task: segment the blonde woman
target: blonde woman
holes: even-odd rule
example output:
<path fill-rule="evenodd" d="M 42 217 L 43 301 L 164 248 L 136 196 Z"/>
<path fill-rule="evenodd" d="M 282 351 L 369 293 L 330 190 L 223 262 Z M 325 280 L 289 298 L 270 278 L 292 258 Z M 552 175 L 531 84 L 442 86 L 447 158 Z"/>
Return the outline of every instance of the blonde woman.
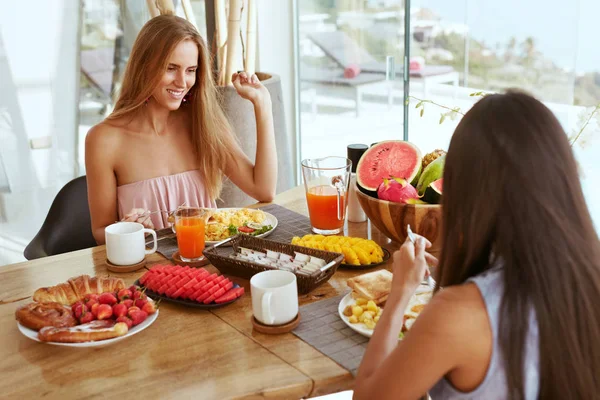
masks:
<path fill-rule="evenodd" d="M 137 221 L 156 229 L 167 227 L 166 214 L 157 211 L 174 209 L 184 203 L 189 206 L 216 207 L 215 201 L 221 191 L 223 175 L 227 177 L 247 194 L 260 201 L 270 201 L 274 197 L 277 174 L 277 162 L 270 94 L 255 75 L 249 76 L 244 72 L 234 74 L 232 80 L 237 93 L 254 104 L 257 129 L 257 146 L 255 164 L 243 153 L 219 104 L 211 70 L 210 57 L 206 44 L 192 24 L 184 19 L 171 15 L 162 15 L 149 20 L 141 30 L 134 44 L 124 75 L 121 91 L 112 114 L 88 132 L 85 149 L 88 193 L 93 235 L 99 244 L 104 243 L 104 228 L 117 220 Z"/>

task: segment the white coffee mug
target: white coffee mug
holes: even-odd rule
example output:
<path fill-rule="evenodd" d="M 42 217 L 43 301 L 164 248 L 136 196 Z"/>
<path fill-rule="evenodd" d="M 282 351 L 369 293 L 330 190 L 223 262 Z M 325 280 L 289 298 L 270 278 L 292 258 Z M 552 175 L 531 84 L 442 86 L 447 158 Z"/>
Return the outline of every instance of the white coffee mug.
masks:
<path fill-rule="evenodd" d="M 293 320 L 298 315 L 298 297 L 296 276 L 292 273 L 288 271 L 276 270 L 267 270 L 254 275 L 250 281 L 253 313 L 255 318 L 260 322 L 266 325 L 279 325 L 287 323 Z"/>
<path fill-rule="evenodd" d="M 144 228 L 142 224 L 134 222 L 117 222 L 105 228 L 105 238 L 107 258 L 109 262 L 115 265 L 131 265 L 139 263 L 144 259 L 146 254 L 151 254 L 157 251 L 157 236 L 154 230 Z M 154 241 L 154 245 L 151 250 L 147 250 L 145 244 L 145 233 L 152 234 Z"/>

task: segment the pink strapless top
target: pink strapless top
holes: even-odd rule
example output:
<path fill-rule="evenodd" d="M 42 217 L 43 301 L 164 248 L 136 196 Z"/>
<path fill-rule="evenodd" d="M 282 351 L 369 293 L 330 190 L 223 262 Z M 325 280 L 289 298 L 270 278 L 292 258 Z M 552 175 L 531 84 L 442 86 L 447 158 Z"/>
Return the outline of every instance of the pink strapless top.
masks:
<path fill-rule="evenodd" d="M 205 190 L 202 176 L 198 170 L 193 170 L 172 175 L 154 178 L 123 185 L 117 187 L 118 214 L 120 219 L 134 208 L 143 208 L 151 212 L 156 211 L 169 211 L 174 210 L 185 202 L 186 206 L 197 207 L 216 208 L 216 203 Z M 160 212 L 150 215 L 156 231 L 170 226 L 167 220 L 168 214 Z"/>

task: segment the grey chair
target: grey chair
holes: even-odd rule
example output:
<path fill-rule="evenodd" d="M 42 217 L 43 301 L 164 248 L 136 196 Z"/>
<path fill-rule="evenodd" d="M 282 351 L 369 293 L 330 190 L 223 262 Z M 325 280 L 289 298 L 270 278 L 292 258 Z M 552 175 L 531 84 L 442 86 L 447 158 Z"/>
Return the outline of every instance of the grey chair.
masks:
<path fill-rule="evenodd" d="M 24 250 L 24 257 L 29 260 L 50 256 L 96 246 L 96 242 L 92 234 L 90 213 L 88 203 L 86 175 L 71 180 L 59 191 L 52 204 L 46 218 L 39 231 L 33 239 Z"/>

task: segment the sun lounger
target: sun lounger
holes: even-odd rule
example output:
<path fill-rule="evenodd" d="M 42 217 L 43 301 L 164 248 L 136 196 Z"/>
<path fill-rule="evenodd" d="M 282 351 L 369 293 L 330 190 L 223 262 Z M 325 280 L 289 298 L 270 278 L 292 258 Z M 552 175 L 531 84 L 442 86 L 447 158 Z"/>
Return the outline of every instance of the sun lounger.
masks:
<path fill-rule="evenodd" d="M 302 81 L 317 82 L 322 84 L 345 85 L 356 88 L 356 105 L 360 107 L 362 92 L 366 87 L 376 82 L 385 81 L 386 71 L 386 64 L 376 59 L 366 50 L 345 33 L 341 31 L 321 32 L 309 34 L 308 38 L 317 46 L 343 70 L 353 65 L 358 65 L 361 72 L 356 78 L 344 78 L 343 73 L 336 70 L 321 69 L 304 71 L 308 68 L 301 67 L 301 77 Z M 459 75 L 451 66 L 439 65 L 429 65 L 417 71 L 410 71 L 411 80 L 422 83 L 424 95 L 427 98 L 429 86 L 435 83 L 453 83 L 456 92 Z M 402 66 L 396 66 L 396 80 L 403 80 Z M 391 96 L 391 84 L 388 96 Z"/>

